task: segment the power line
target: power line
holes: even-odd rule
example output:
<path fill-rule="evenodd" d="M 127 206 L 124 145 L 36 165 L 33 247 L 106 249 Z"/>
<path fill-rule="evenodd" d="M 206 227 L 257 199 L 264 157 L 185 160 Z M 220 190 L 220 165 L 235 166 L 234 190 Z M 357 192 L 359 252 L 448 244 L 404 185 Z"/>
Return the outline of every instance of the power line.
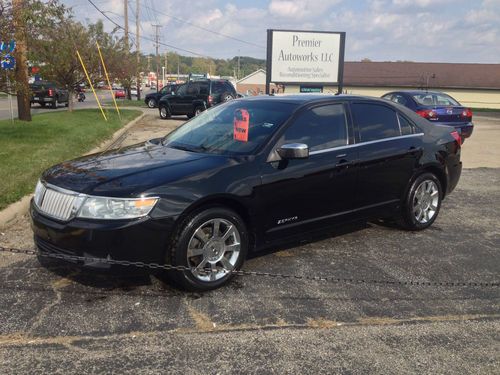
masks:
<path fill-rule="evenodd" d="M 230 39 L 243 43 L 261 48 L 265 48 L 264 46 L 248 41 L 244 40 L 225 34 L 197 25 L 181 18 L 174 16 L 170 15 L 160 11 L 156 11 L 152 8 L 153 12 L 155 12 L 155 16 L 156 18 L 156 13 L 158 13 L 165 16 L 175 20 L 179 22 L 184 23 L 191 26 L 211 33 Z M 143 7 L 149 8 L 146 4 L 142 4 Z"/>
<path fill-rule="evenodd" d="M 158 44 L 177 50 L 181 51 L 197 56 L 204 57 L 208 57 L 206 55 L 189 50 L 162 42 L 158 42 Z M 92 0 L 88 0 L 89 3 L 100 13 L 109 21 L 115 25 L 117 27 L 123 30 L 125 30 L 125 28 L 106 15 L 104 11 L 103 11 L 98 7 L 96 5 Z M 147 40 L 151 42 L 156 42 L 154 39 L 146 37 L 141 35 L 140 38 Z M 137 35 L 134 33 L 129 31 L 130 36 L 131 35 Z"/>

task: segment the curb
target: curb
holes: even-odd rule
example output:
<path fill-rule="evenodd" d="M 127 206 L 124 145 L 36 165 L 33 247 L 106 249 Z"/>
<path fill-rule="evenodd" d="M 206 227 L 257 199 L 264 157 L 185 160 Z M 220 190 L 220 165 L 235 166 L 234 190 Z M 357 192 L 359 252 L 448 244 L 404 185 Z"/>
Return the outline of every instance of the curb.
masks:
<path fill-rule="evenodd" d="M 30 194 L 25 196 L 18 201 L 11 204 L 4 209 L 0 211 L 0 229 L 3 229 L 14 222 L 28 211 L 31 199 L 34 194 Z M 98 152 L 108 147 L 124 134 L 140 120 L 145 117 L 146 113 L 143 113 L 113 134 L 111 138 L 103 142 L 98 146 L 83 155 L 87 155 Z"/>

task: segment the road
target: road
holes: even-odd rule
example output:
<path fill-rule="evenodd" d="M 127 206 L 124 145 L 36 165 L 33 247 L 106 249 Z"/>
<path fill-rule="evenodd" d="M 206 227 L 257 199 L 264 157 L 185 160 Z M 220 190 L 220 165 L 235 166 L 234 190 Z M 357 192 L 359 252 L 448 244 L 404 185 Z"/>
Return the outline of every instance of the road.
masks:
<path fill-rule="evenodd" d="M 438 219 L 430 229 L 420 232 L 408 232 L 376 222 L 355 224 L 333 229 L 325 235 L 271 250 L 246 261 L 244 270 L 303 275 L 323 275 L 360 280 L 400 280 L 404 285 L 323 282 L 249 276 L 235 278 L 228 286 L 203 294 L 181 292 L 154 275 L 130 273 L 89 273 L 54 262 L 40 263 L 33 257 L 0 253 L 0 374 L 45 373 L 75 374 L 79 373 L 292 374 L 412 374 L 416 373 L 465 374 L 492 374 L 500 372 L 500 287 L 412 286 L 410 282 L 465 281 L 498 282 L 500 277 L 500 169 L 490 167 L 498 161 L 467 151 L 478 146 L 476 139 L 492 137 L 500 127 L 500 121 L 478 119 L 477 132 L 464 145 L 464 170 L 458 188 L 444 201 Z M 145 109 L 150 113 L 131 129 L 125 143 L 134 143 L 167 133 L 182 123 L 183 119 L 160 121 L 156 111 Z M 0 236 L 3 245 L 29 248 L 33 246 L 28 217 L 24 217 Z M 500 149 L 500 138 L 495 136 L 494 145 Z M 467 168 L 477 162 L 479 168 Z"/>
<path fill-rule="evenodd" d="M 80 103 L 75 100 L 74 105 L 74 109 L 97 108 L 97 102 L 91 90 L 87 90 L 86 94 L 86 100 L 82 103 Z M 2 97 L 0 100 L 0 120 L 10 119 L 10 107 L 8 99 Z M 97 92 L 100 102 L 109 102 L 111 99 L 111 94 L 107 91 L 102 90 L 98 90 Z M 56 110 L 49 108 L 43 108 L 37 104 L 34 104 L 32 107 L 31 113 L 34 114 L 50 112 Z M 17 117 L 17 104 L 16 97 L 13 97 L 13 104 L 14 116 Z M 57 110 L 66 110 L 65 105 L 60 104 Z M 147 94 L 150 90 L 142 91 Z"/>

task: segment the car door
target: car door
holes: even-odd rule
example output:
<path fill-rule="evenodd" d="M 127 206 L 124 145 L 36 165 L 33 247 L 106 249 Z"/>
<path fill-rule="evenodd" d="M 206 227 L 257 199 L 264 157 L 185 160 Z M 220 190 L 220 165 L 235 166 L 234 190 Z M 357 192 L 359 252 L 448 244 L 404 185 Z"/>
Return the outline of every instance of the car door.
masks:
<path fill-rule="evenodd" d="M 348 144 L 354 140 L 344 103 L 336 103 L 304 109 L 287 128 L 276 143 L 268 161 L 263 165 L 261 177 L 262 181 L 260 200 L 261 206 L 265 211 L 263 227 L 264 236 L 268 240 L 296 233 L 296 225 L 305 225 L 312 229 L 323 224 L 327 220 L 337 216 L 350 209 L 353 203 L 356 184 L 356 171 L 353 163 L 357 157 L 357 151 Z M 305 159 L 275 161 L 275 150 L 283 144 L 300 143 L 307 144 L 309 148 L 309 157 Z"/>
<path fill-rule="evenodd" d="M 173 114 L 182 114 L 182 102 L 187 92 L 188 84 L 184 84 L 179 86 L 175 94 L 176 95 L 169 96 L 168 101 L 169 102 L 172 113 Z"/>
<path fill-rule="evenodd" d="M 368 102 L 354 102 L 350 105 L 357 134 L 356 138 L 359 162 L 358 192 L 356 202 L 356 208 L 371 208 L 398 203 L 403 195 L 405 189 L 414 172 L 418 167 L 419 156 L 422 152 L 422 135 L 407 117 L 397 111 L 392 107 L 382 103 Z"/>

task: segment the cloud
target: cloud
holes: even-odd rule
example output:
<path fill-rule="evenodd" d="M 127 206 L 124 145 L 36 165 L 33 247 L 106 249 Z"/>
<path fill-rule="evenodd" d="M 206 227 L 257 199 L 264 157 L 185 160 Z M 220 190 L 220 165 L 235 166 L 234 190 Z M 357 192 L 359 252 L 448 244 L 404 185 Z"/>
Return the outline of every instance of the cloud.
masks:
<path fill-rule="evenodd" d="M 324 0 L 320 1 L 314 0 L 272 0 L 270 3 L 268 8 L 271 15 L 279 17 L 292 18 L 299 20 L 308 18 L 318 16 L 328 10 L 332 7 L 339 4 L 343 0 Z"/>

